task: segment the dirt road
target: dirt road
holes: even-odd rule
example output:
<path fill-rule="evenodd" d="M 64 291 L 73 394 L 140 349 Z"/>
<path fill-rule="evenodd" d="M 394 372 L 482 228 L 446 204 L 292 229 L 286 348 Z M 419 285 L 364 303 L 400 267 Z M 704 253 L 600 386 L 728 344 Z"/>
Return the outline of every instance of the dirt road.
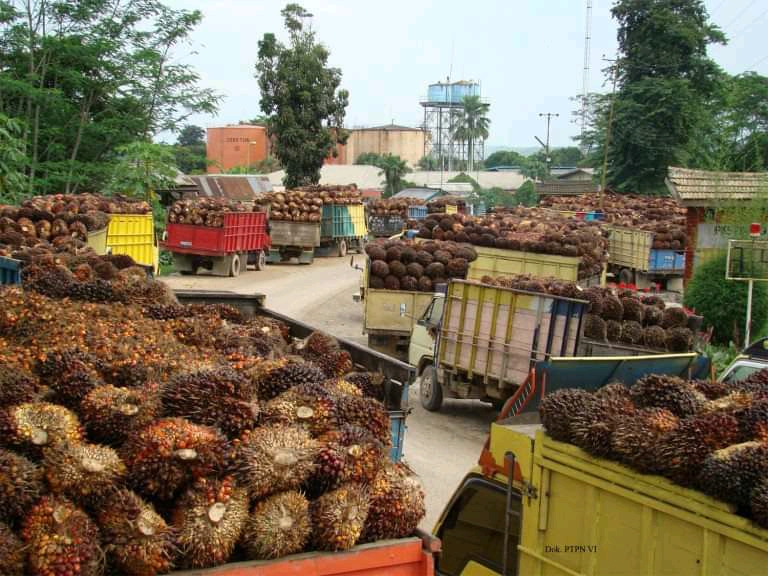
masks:
<path fill-rule="evenodd" d="M 262 272 L 248 271 L 236 279 L 208 276 L 171 276 L 163 279 L 174 288 L 210 290 L 223 290 L 245 293 L 261 292 L 267 295 L 267 307 L 311 324 L 336 336 L 365 344 L 367 339 L 362 333 L 362 305 L 352 301 L 352 295 L 358 291 L 361 273 L 350 266 L 350 257 L 344 258 L 319 258 L 311 265 L 283 264 L 269 266 Z M 407 420 L 407 430 L 404 449 L 405 459 L 423 480 L 427 495 L 427 515 L 421 525 L 430 530 L 468 469 L 476 463 L 491 422 L 495 414 L 490 405 L 474 401 L 470 402 L 447 400 L 440 413 L 431 413 L 424 410 L 418 401 L 418 385 L 410 389 L 410 406 L 412 411 Z M 355 256 L 355 260 L 362 264 L 362 256 Z"/>

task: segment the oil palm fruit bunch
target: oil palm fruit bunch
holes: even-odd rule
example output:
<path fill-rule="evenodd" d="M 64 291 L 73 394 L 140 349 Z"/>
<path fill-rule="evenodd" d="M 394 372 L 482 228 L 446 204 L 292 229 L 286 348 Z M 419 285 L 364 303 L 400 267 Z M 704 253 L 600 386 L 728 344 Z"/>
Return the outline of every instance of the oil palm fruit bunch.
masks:
<path fill-rule="evenodd" d="M 736 390 L 755 393 L 763 393 L 768 391 L 768 369 L 764 369 L 752 374 L 743 380 L 733 383 L 732 387 Z"/>
<path fill-rule="evenodd" d="M 539 411 L 541 421 L 550 437 L 556 440 L 566 442 L 572 442 L 574 435 L 572 424 L 575 417 L 580 414 L 591 413 L 596 409 L 597 401 L 593 395 L 583 389 L 562 389 L 546 395 L 540 402 Z"/>
<path fill-rule="evenodd" d="M 44 492 L 43 473 L 42 469 L 26 458 L 14 452 L 0 448 L 0 519 L 12 523 L 26 513 Z"/>
<path fill-rule="evenodd" d="M 374 399 L 348 395 L 336 396 L 336 403 L 339 421 L 354 426 L 358 426 L 367 430 L 378 440 L 386 446 L 391 446 L 391 438 L 389 416 L 384 404 Z"/>
<path fill-rule="evenodd" d="M 657 471 L 656 463 L 653 453 L 656 445 L 661 442 L 666 435 L 676 429 L 680 424 L 680 419 L 668 410 L 661 408 L 647 408 L 639 410 L 633 415 L 620 419 L 616 424 L 611 436 L 611 451 L 620 461 L 643 473 L 653 473 Z"/>
<path fill-rule="evenodd" d="M 668 330 L 674 328 L 683 328 L 687 326 L 688 322 L 688 316 L 684 309 L 680 307 L 667 307 L 663 311 L 661 326 Z"/>
<path fill-rule="evenodd" d="M 621 341 L 622 332 L 623 324 L 619 321 L 610 319 L 606 321 L 606 337 L 609 342 L 617 342 Z"/>
<path fill-rule="evenodd" d="M 275 492 L 298 489 L 306 482 L 314 468 L 314 462 L 320 446 L 306 430 L 298 427 L 279 425 L 261 426 L 254 430 L 245 432 L 239 440 L 235 452 L 238 477 L 242 485 L 247 488 L 252 498 L 261 498 Z"/>
<path fill-rule="evenodd" d="M 612 435 L 619 422 L 635 413 L 636 409 L 631 400 L 628 389 L 620 383 L 606 385 L 600 389 L 593 395 L 595 402 L 586 404 L 584 410 L 574 414 L 570 424 L 572 439 L 574 444 L 596 456 L 608 456 L 612 454 Z"/>
<path fill-rule="evenodd" d="M 741 410 L 738 416 L 742 429 L 742 434 L 745 439 L 756 439 L 764 442 L 768 442 L 768 397 L 758 397 L 751 405 Z"/>
<path fill-rule="evenodd" d="M 227 367 L 218 366 L 214 368 L 190 372 L 180 372 L 173 376 L 162 388 L 162 404 L 165 415 L 183 417 L 194 423 L 217 427 L 231 437 L 235 437 L 244 431 L 255 427 L 259 416 L 259 403 L 257 402 L 255 386 L 240 373 Z"/>
<path fill-rule="evenodd" d="M 607 326 L 605 321 L 599 315 L 589 313 L 585 315 L 584 320 L 584 330 L 583 328 L 584 337 L 602 342 L 604 342 L 607 338 Z"/>
<path fill-rule="evenodd" d="M 322 434 L 339 426 L 335 402 L 331 394 L 323 384 L 313 384 L 309 383 L 296 386 L 284 392 L 266 404 L 264 410 L 264 421 L 302 427 L 315 436 Z"/>
<path fill-rule="evenodd" d="M 384 382 L 384 374 L 372 372 L 352 372 L 344 376 L 344 380 L 358 386 L 361 390 L 364 396 L 385 402 L 386 398 L 386 392 Z"/>
<path fill-rule="evenodd" d="M 763 477 L 757 484 L 753 490 L 750 503 L 751 513 L 751 517 L 755 523 L 764 528 L 768 528 L 768 477 Z"/>
<path fill-rule="evenodd" d="M 425 502 L 425 495 L 422 485 L 412 472 L 403 464 L 386 462 L 370 486 L 370 506 L 360 542 L 370 542 L 382 539 L 404 538 L 413 534 L 426 513 Z"/>
<path fill-rule="evenodd" d="M 57 446 L 44 449 L 44 463 L 47 482 L 54 494 L 66 497 L 83 506 L 92 507 L 115 491 L 122 482 L 126 474 L 126 467 L 119 457 L 116 451 L 108 447 L 94 444 L 79 443 Z"/>
<path fill-rule="evenodd" d="M 686 486 L 694 486 L 702 465 L 711 453 L 731 445 L 738 441 L 740 433 L 738 420 L 732 415 L 718 412 L 714 412 L 683 419 L 677 428 L 666 434 L 653 450 L 654 458 L 659 472 L 679 484 Z"/>
<path fill-rule="evenodd" d="M 30 511 L 24 520 L 22 535 L 28 551 L 28 567 L 33 574 L 44 574 L 48 576 L 67 576 L 71 575 L 94 576 L 102 574 L 103 551 L 100 547 L 100 540 L 98 527 L 84 512 L 65 499 L 45 495 Z"/>
<path fill-rule="evenodd" d="M 258 398 L 262 401 L 270 400 L 294 386 L 307 383 L 322 383 L 326 378 L 325 373 L 318 367 L 299 358 L 292 358 L 284 365 L 279 365 L 263 374 L 256 380 Z"/>
<path fill-rule="evenodd" d="M 43 447 L 69 443 L 76 443 L 83 439 L 83 432 L 77 416 L 69 410 L 61 406 L 44 402 L 23 403 L 0 411 L 0 438 L 7 445 L 25 450 L 36 456 L 40 456 Z"/>
<path fill-rule="evenodd" d="M 729 386 L 721 382 L 709 380 L 694 380 L 690 383 L 697 391 L 701 393 L 709 400 L 714 400 L 728 395 L 731 390 Z"/>
<path fill-rule="evenodd" d="M 242 535 L 241 544 L 250 559 L 261 560 L 278 558 L 303 551 L 308 542 L 312 531 L 309 512 L 309 501 L 299 491 L 287 491 L 270 496 L 256 504 L 248 519 Z"/>
<path fill-rule="evenodd" d="M 351 483 L 342 486 L 321 496 L 310 504 L 310 509 L 312 528 L 312 545 L 319 550 L 334 551 L 347 550 L 353 547 L 360 537 L 364 528 L 370 503 L 369 491 L 360 485 Z"/>
<path fill-rule="evenodd" d="M 7 576 L 24 576 L 25 570 L 25 561 L 26 551 L 21 541 L 8 526 L 0 522 L 0 574 Z"/>
<path fill-rule="evenodd" d="M 695 414 L 703 405 L 706 398 L 687 382 L 675 376 L 651 374 L 638 380 L 630 389 L 630 394 L 638 407 L 657 407 L 667 409 L 679 417 L 686 417 Z"/>
<path fill-rule="evenodd" d="M 376 477 L 387 454 L 387 447 L 367 429 L 355 425 L 345 424 L 338 429 L 321 436 L 320 441 L 335 448 L 341 457 L 342 466 L 339 476 L 340 482 L 352 482 L 369 483 Z"/>
<path fill-rule="evenodd" d="M 345 394 L 362 397 L 364 392 L 355 384 L 347 380 L 346 377 L 332 378 L 327 380 L 322 383 L 322 388 L 332 395 L 345 395 Z"/>
<path fill-rule="evenodd" d="M 336 377 L 341 376 L 352 370 L 354 366 L 349 352 L 341 349 L 337 340 L 329 335 L 316 331 L 309 335 L 297 348 L 300 355 L 307 360 L 313 363 L 323 371 L 327 377 Z"/>
<path fill-rule="evenodd" d="M 107 385 L 96 387 L 86 395 L 80 404 L 79 413 L 90 438 L 109 444 L 119 445 L 129 436 L 147 426 L 159 416 L 161 408 L 159 386 L 153 382 L 140 387 L 124 388 Z"/>
<path fill-rule="evenodd" d="M 0 360 L 0 406 L 11 406 L 27 402 L 32 402 L 37 398 L 39 383 L 37 379 L 33 374 L 17 364 L 7 363 Z"/>
<path fill-rule="evenodd" d="M 177 533 L 181 564 L 191 568 L 202 568 L 215 566 L 226 562 L 231 555 L 241 535 L 248 517 L 249 500 L 247 491 L 238 485 L 231 475 L 220 479 L 204 478 L 198 479 L 177 502 L 173 512 L 172 523 Z"/>
<path fill-rule="evenodd" d="M 652 325 L 643 329 L 643 333 L 642 342 L 646 347 L 664 350 L 666 349 L 666 333 L 664 329 L 657 325 Z"/>
<path fill-rule="evenodd" d="M 133 576 L 152 576 L 169 572 L 176 552 L 174 531 L 156 511 L 153 507 L 132 491 L 121 489 L 101 505 L 95 518 L 101 531 L 105 551 L 111 564 L 118 573 Z"/>
<path fill-rule="evenodd" d="M 180 418 L 164 418 L 154 422 L 129 438 L 122 447 L 121 454 L 128 467 L 128 483 L 141 494 L 165 500 L 171 500 L 177 492 L 195 479 L 211 475 L 225 468 L 226 464 L 227 446 L 226 438 L 218 431 L 210 427 L 194 424 Z"/>
<path fill-rule="evenodd" d="M 312 471 L 303 486 L 304 493 L 312 500 L 331 490 L 339 487 L 342 483 L 342 478 L 345 468 L 345 451 L 344 447 L 336 443 L 330 442 L 322 442 L 315 457 Z"/>
<path fill-rule="evenodd" d="M 612 294 L 608 293 L 603 296 L 602 317 L 606 320 L 613 320 L 619 322 L 623 319 L 624 312 L 622 303 L 620 299 Z"/>
<path fill-rule="evenodd" d="M 70 408 L 76 408 L 85 395 L 97 386 L 105 385 L 99 372 L 94 366 L 98 364 L 97 359 L 88 353 L 76 349 L 50 353 L 42 363 L 38 366 L 37 371 L 53 391 L 58 402 Z"/>
<path fill-rule="evenodd" d="M 707 457 L 701 468 L 697 483 L 704 492 L 714 497 L 738 506 L 740 510 L 744 511 L 748 510 L 752 492 L 759 480 L 764 477 L 768 477 L 768 445 L 761 442 L 751 441 L 732 445 L 714 452 Z"/>

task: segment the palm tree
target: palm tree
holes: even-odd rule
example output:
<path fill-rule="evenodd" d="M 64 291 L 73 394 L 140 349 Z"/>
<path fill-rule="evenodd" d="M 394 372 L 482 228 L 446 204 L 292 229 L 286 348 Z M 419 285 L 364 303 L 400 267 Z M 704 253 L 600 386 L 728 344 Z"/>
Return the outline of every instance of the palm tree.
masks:
<path fill-rule="evenodd" d="M 470 172 L 474 170 L 474 161 L 475 143 L 478 139 L 483 140 L 487 138 L 489 134 L 488 130 L 490 124 L 490 120 L 487 116 L 490 106 L 488 103 L 483 103 L 477 95 L 465 96 L 462 103 L 461 117 L 454 131 L 454 137 L 467 142 L 468 168 Z"/>
<path fill-rule="evenodd" d="M 385 176 L 385 189 L 383 195 L 385 198 L 393 195 L 400 191 L 403 186 L 402 177 L 411 171 L 406 162 L 398 156 L 387 153 L 381 157 L 378 165 L 381 170 L 379 174 Z"/>

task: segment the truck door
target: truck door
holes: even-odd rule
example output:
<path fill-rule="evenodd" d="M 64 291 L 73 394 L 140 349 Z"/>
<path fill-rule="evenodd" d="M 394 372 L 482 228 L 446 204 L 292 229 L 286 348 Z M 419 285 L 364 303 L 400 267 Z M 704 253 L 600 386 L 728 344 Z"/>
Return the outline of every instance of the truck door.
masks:
<path fill-rule="evenodd" d="M 424 312 L 421 318 L 414 324 L 409 345 L 409 363 L 417 367 L 420 366 L 422 359 L 428 359 L 430 363 L 434 357 L 436 346 L 436 339 L 442 320 L 445 297 L 440 294 L 436 294 Z"/>
<path fill-rule="evenodd" d="M 504 551 L 507 499 L 507 486 L 491 481 L 480 475 L 473 475 L 468 477 L 454 496 L 442 518 L 435 534 L 442 540 L 442 551 L 437 561 L 436 572 L 442 576 L 480 576 L 503 575 L 503 555 Z M 521 526 L 521 497 L 519 491 L 512 492 L 507 551 L 507 576 L 517 575 L 517 549 Z"/>

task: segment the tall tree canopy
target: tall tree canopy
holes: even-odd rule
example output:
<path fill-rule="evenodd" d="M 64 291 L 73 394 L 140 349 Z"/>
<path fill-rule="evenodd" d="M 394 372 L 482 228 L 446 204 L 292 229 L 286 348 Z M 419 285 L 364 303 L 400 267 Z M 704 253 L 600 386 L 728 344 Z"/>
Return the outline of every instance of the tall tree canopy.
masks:
<path fill-rule="evenodd" d="M 206 133 L 204 129 L 198 126 L 192 125 L 186 125 L 181 130 L 178 137 L 173 151 L 175 156 L 176 164 L 181 171 L 187 174 L 200 173 L 204 173 L 207 167 L 206 140 Z"/>
<path fill-rule="evenodd" d="M 329 50 L 316 41 L 314 32 L 304 26 L 304 20 L 312 15 L 299 5 L 291 3 L 281 11 L 289 34 L 289 44 L 284 46 L 272 33 L 266 33 L 259 42 L 256 69 L 261 95 L 260 109 L 267 117 L 268 134 L 274 138 L 274 153 L 286 171 L 284 186 L 293 187 L 319 182 L 320 170 L 326 157 L 336 153 L 336 144 L 345 142 L 349 134 L 342 128 L 349 95 L 347 91 L 339 88 L 342 74 L 339 69 L 328 66 Z"/>
<path fill-rule="evenodd" d="M 474 157 L 477 142 L 487 139 L 489 134 L 490 120 L 487 115 L 489 111 L 490 105 L 481 101 L 480 97 L 476 95 L 465 96 L 462 102 L 462 107 L 457 117 L 454 137 L 461 141 L 466 142 L 467 146 L 467 169 L 471 172 L 474 168 Z"/>
<path fill-rule="evenodd" d="M 214 113 L 219 98 L 213 91 L 199 87 L 199 77 L 191 67 L 174 61 L 174 49 L 184 43 L 201 18 L 199 11 L 173 10 L 157 0 L 94 0 L 75 2 L 48 0 L 0 0 L 0 113 L 20 123 L 27 164 L 24 169 L 25 186 L 28 193 L 38 193 L 100 189 L 111 175 L 118 148 L 136 141 L 148 141 L 159 132 L 176 130 L 192 113 Z"/>

